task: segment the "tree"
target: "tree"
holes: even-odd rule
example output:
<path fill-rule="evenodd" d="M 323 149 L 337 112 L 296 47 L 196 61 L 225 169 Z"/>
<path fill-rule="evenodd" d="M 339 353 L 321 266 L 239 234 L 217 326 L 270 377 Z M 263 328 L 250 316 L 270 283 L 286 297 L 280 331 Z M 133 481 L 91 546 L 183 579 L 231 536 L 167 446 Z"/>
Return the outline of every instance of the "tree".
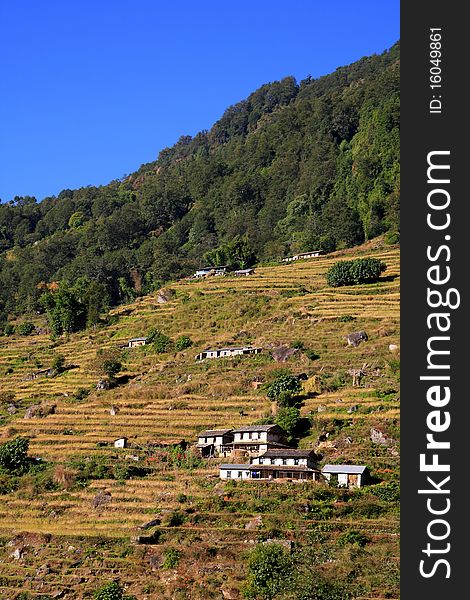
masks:
<path fill-rule="evenodd" d="M 281 427 L 288 435 L 289 442 L 293 438 L 300 419 L 300 410 L 295 407 L 285 407 L 280 409 L 277 413 L 275 417 L 275 423 Z"/>
<path fill-rule="evenodd" d="M 181 336 L 176 340 L 175 345 L 175 350 L 177 351 L 181 351 L 190 347 L 193 343 L 191 339 L 187 336 Z"/>
<path fill-rule="evenodd" d="M 293 397 L 301 391 L 302 387 L 298 377 L 288 374 L 283 375 L 279 375 L 268 388 L 267 395 L 271 400 L 275 401 L 281 406 L 292 406 L 298 402 Z"/>
<path fill-rule="evenodd" d="M 248 562 L 248 574 L 245 589 L 243 591 L 245 598 L 252 600 L 260 599 L 265 600 L 272 600 L 279 594 L 288 589 L 292 567 L 292 561 L 286 549 L 280 544 L 271 543 L 269 544 L 259 544 L 250 554 Z"/>
<path fill-rule="evenodd" d="M 97 351 L 96 357 L 93 363 L 93 367 L 102 375 L 106 376 L 110 382 L 114 383 L 117 375 L 122 369 L 123 366 L 121 360 L 121 352 L 116 349 L 101 349 Z"/>
<path fill-rule="evenodd" d="M 28 462 L 29 439 L 20 436 L 12 440 L 4 443 L 0 445 L 0 467 L 8 471 L 26 471 L 28 466 Z"/>
<path fill-rule="evenodd" d="M 365 259 L 358 259 L 350 261 L 340 261 L 335 263 L 327 272 L 326 277 L 328 285 L 335 287 L 350 285 L 354 285 L 366 283 L 373 283 L 379 280 L 381 273 L 386 270 L 387 266 L 385 263 L 375 258 L 367 258 Z"/>

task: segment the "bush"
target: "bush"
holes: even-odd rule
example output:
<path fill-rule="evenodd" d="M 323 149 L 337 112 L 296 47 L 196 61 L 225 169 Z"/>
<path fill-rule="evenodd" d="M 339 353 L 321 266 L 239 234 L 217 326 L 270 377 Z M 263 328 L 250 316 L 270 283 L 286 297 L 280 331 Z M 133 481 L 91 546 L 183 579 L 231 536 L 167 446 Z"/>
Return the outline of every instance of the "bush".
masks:
<path fill-rule="evenodd" d="M 52 369 L 58 373 L 61 373 L 64 369 L 65 361 L 65 357 L 62 355 L 58 354 L 54 356 L 51 367 L 52 367 Z"/>
<path fill-rule="evenodd" d="M 171 548 L 164 552 L 164 558 L 162 568 L 167 569 L 172 569 L 176 568 L 179 564 L 181 555 L 180 551 Z"/>
<path fill-rule="evenodd" d="M 26 336 L 31 334 L 35 329 L 35 326 L 30 322 L 23 322 L 16 327 L 15 331 L 20 335 Z"/>
<path fill-rule="evenodd" d="M 110 381 L 114 381 L 117 374 L 122 369 L 121 354 L 118 350 L 112 349 L 99 349 L 94 360 L 93 366 L 100 374 L 108 377 Z"/>
<path fill-rule="evenodd" d="M 292 396 L 300 392 L 302 388 L 299 380 L 296 376 L 285 374 L 277 377 L 269 387 L 267 393 L 267 397 L 285 406 L 288 406 L 292 404 Z"/>
<path fill-rule="evenodd" d="M 3 334 L 6 336 L 9 336 L 13 334 L 15 330 L 14 326 L 10 323 L 6 323 L 3 330 Z"/>
<path fill-rule="evenodd" d="M 124 590 L 120 584 L 116 582 L 109 582 L 103 586 L 98 590 L 94 594 L 94 600 L 136 600 L 134 596 L 125 595 Z"/>
<path fill-rule="evenodd" d="M 369 258 L 365 259 L 357 259 L 350 261 L 341 261 L 334 264 L 327 272 L 326 277 L 328 285 L 335 287 L 350 285 L 355 285 L 365 283 L 373 283 L 379 280 L 381 274 L 387 267 L 385 263 L 375 258 Z"/>
<path fill-rule="evenodd" d="M 292 567 L 292 561 L 286 549 L 280 544 L 273 543 L 269 544 L 259 544 L 250 554 L 248 562 L 248 576 L 245 588 L 243 592 L 246 599 L 257 599 L 270 600 L 274 598 L 279 594 L 286 590 L 291 575 Z"/>
<path fill-rule="evenodd" d="M 149 331 L 147 338 L 147 344 L 151 344 L 157 353 L 163 353 L 168 350 L 171 343 L 171 339 L 166 335 L 159 330 L 154 328 Z"/>
<path fill-rule="evenodd" d="M 176 351 L 181 351 L 190 347 L 193 343 L 191 339 L 187 336 L 182 336 L 177 339 L 175 343 L 175 347 Z"/>
<path fill-rule="evenodd" d="M 22 437 L 18 437 L 13 440 L 7 442 L 0 445 L 0 467 L 7 471 L 26 471 L 29 466 L 28 452 L 29 446 L 29 439 Z"/>
<path fill-rule="evenodd" d="M 368 537 L 359 532 L 354 530 L 350 530 L 340 535 L 338 539 L 338 546 L 345 546 L 349 544 L 361 547 L 365 546 L 370 540 Z"/>
<path fill-rule="evenodd" d="M 281 427 L 287 434 L 289 440 L 292 440 L 299 423 L 300 417 L 300 409 L 293 407 L 286 407 L 279 410 L 275 417 L 275 423 Z"/>

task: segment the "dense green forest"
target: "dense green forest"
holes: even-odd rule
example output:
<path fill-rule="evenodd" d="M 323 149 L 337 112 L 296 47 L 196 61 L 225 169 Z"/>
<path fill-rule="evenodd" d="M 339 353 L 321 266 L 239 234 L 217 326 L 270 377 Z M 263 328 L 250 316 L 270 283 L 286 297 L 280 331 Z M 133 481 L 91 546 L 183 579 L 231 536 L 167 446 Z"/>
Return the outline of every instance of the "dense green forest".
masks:
<path fill-rule="evenodd" d="M 198 266 L 223 263 L 236 267 L 272 260 L 295 252 L 319 249 L 328 251 L 354 245 L 385 232 L 389 242 L 398 242 L 399 214 L 399 43 L 383 54 L 367 57 L 316 80 L 308 76 L 298 84 L 292 76 L 262 86 L 245 100 L 229 108 L 210 130 L 180 138 L 174 146 L 161 151 L 156 161 L 142 166 L 137 172 L 103 186 L 64 190 L 56 197 L 48 197 L 39 202 L 34 197 L 17 197 L 0 205 L 0 322 L 10 315 L 48 311 L 58 333 L 94 323 L 101 309 L 155 289 L 164 282 L 190 274 Z M 73 323 L 61 323 L 62 307 L 74 307 L 76 318 Z"/>

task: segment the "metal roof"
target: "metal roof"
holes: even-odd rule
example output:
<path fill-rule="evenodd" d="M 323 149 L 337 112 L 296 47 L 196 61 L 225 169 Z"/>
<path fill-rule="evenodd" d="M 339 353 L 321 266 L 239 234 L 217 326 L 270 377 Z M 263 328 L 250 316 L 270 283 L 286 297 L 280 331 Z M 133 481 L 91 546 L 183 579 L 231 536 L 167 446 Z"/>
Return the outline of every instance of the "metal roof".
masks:
<path fill-rule="evenodd" d="M 336 465 L 328 464 L 323 466 L 322 471 L 323 473 L 336 474 L 341 474 L 345 473 L 350 474 L 362 474 L 368 468 L 363 465 Z"/>
<path fill-rule="evenodd" d="M 307 458 L 316 454 L 312 449 L 290 449 L 288 448 L 284 450 L 282 449 L 269 449 L 262 455 L 257 458 L 284 458 L 282 457 L 291 458 Z"/>
<path fill-rule="evenodd" d="M 141 337 L 137 338 L 133 338 L 129 339 L 129 342 L 136 341 L 145 341 L 149 338 L 145 337 Z"/>
<path fill-rule="evenodd" d="M 233 430 L 233 433 L 249 432 L 260 431 L 268 431 L 274 428 L 277 428 L 282 429 L 276 424 L 266 424 L 264 425 L 253 425 L 242 427 L 238 429 Z"/>
<path fill-rule="evenodd" d="M 249 471 L 274 471 L 281 472 L 292 471 L 299 472 L 297 471 L 306 472 L 320 472 L 316 469 L 313 469 L 305 466 L 299 465 L 267 465 L 249 464 Z"/>
<path fill-rule="evenodd" d="M 248 471 L 250 466 L 249 464 L 222 464 L 219 466 L 220 470 L 246 470 Z"/>
<path fill-rule="evenodd" d="M 230 432 L 232 432 L 232 429 L 220 429 L 218 430 L 205 430 L 198 434 L 198 437 L 211 437 L 224 435 Z"/>

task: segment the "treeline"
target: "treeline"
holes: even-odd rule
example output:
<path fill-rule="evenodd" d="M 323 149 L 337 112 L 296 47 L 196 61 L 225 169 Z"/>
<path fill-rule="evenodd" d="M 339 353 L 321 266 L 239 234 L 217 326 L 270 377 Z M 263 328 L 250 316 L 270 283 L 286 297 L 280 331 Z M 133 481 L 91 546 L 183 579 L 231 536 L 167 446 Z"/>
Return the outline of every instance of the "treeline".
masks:
<path fill-rule="evenodd" d="M 32 197 L 19 197 L 0 205 L 0 316 L 38 311 L 60 314 L 56 304 L 66 302 L 66 289 L 74 287 L 73 296 L 81 298 L 80 323 L 94 323 L 100 306 L 125 302 L 168 281 L 191 273 L 196 267 L 221 261 L 236 268 L 312 249 L 332 250 L 354 245 L 385 232 L 390 242 L 398 241 L 399 213 L 399 44 L 381 55 L 368 57 L 317 80 L 308 77 L 298 84 L 292 76 L 263 86 L 245 100 L 227 109 L 221 119 L 208 131 L 181 138 L 173 147 L 163 150 L 156 161 L 142 166 L 137 172 L 104 186 L 67 190 L 38 202 Z M 61 298 L 44 298 L 45 291 L 55 296 L 54 285 L 60 290 Z M 56 327 L 67 329 L 67 323 Z"/>

